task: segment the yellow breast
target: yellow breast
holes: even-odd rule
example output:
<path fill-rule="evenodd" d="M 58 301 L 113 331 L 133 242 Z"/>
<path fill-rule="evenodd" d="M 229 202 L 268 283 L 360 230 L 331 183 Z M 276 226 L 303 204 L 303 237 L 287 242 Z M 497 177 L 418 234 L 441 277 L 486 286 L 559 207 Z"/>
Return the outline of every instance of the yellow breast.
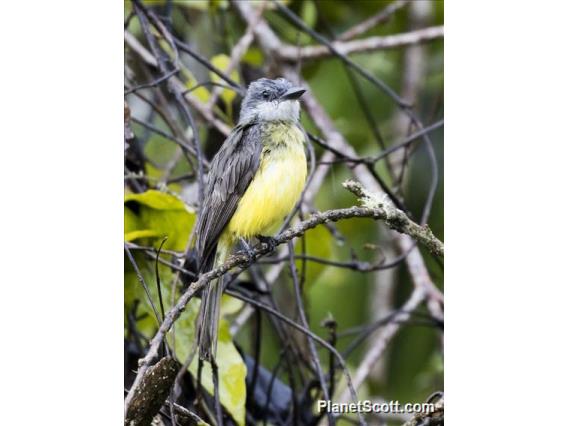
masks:
<path fill-rule="evenodd" d="M 307 165 L 303 143 L 304 135 L 296 126 L 280 125 L 267 132 L 271 138 L 270 143 L 265 144 L 261 156 L 259 169 L 245 193 L 239 202 L 237 209 L 226 229 L 233 238 L 243 238 L 247 239 L 259 235 L 269 235 L 275 232 L 286 216 L 291 212 L 299 198 L 305 184 L 307 169 Z"/>

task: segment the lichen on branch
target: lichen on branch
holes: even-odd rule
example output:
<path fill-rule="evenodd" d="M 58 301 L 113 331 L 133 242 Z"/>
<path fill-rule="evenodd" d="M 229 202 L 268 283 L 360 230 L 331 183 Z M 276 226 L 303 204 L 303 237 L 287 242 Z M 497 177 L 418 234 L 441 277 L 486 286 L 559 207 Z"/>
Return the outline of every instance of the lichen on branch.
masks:
<path fill-rule="evenodd" d="M 444 244 L 438 239 L 435 236 L 427 225 L 419 225 L 411 220 L 404 212 L 393 205 L 385 194 L 380 196 L 369 191 L 363 187 L 360 183 L 353 180 L 348 180 L 343 183 L 344 188 L 345 188 L 357 196 L 364 207 L 380 211 L 379 218 L 383 220 L 388 227 L 400 233 L 406 234 L 425 246 L 431 253 L 439 257 L 444 257 Z"/>

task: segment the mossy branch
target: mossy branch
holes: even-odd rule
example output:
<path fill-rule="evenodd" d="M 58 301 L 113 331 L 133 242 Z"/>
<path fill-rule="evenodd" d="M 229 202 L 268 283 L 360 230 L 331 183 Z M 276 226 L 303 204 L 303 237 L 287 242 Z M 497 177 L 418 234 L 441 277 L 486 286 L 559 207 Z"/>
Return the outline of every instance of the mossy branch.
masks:
<path fill-rule="evenodd" d="M 364 207 L 379 211 L 378 217 L 383 220 L 388 227 L 400 233 L 406 234 L 425 246 L 432 254 L 443 258 L 444 254 L 444 245 L 439 239 L 438 240 L 427 225 L 419 225 L 411 220 L 404 212 L 397 208 L 390 202 L 386 196 L 380 196 L 371 192 L 366 189 L 358 182 L 351 180 L 347 180 L 342 184 L 345 188 L 357 196 Z"/>
<path fill-rule="evenodd" d="M 438 426 L 442 426 L 444 423 L 444 400 L 443 396 L 434 401 L 431 402 L 433 406 L 433 410 L 428 412 L 420 413 L 416 413 L 412 418 L 401 426 L 419 426 L 423 425 Z"/>
<path fill-rule="evenodd" d="M 139 386 L 135 389 L 125 417 L 125 426 L 151 426 L 152 420 L 168 397 L 169 391 L 175 380 L 178 368 L 176 361 L 172 358 L 166 357 L 161 359 L 153 366 L 149 368 L 147 373 L 143 376 Z"/>
<path fill-rule="evenodd" d="M 281 233 L 274 238 L 275 245 L 280 245 L 301 236 L 307 231 L 319 225 L 329 222 L 335 222 L 356 217 L 383 220 L 392 228 L 410 235 L 428 246 L 437 248 L 435 253 L 443 253 L 443 245 L 431 233 L 413 222 L 403 213 L 391 206 L 389 202 L 369 193 L 359 183 L 348 181 L 343 185 L 362 199 L 364 205 L 313 213 L 310 217 Z M 151 361 L 158 355 L 158 349 L 166 334 L 194 295 L 212 280 L 237 267 L 245 269 L 261 257 L 271 252 L 273 248 L 265 243 L 261 243 L 248 254 L 236 254 L 232 256 L 222 265 L 210 271 L 199 276 L 198 280 L 192 283 L 179 299 L 175 306 L 168 312 L 157 332 L 152 340 L 148 351 L 144 358 L 140 360 L 138 374 L 126 399 L 125 404 L 127 408 L 131 405 L 136 390 L 141 384 Z M 349 385 L 352 399 L 357 400 L 354 389 Z M 351 385 L 349 377 L 347 384 Z M 339 359 L 343 366 L 343 360 Z"/>

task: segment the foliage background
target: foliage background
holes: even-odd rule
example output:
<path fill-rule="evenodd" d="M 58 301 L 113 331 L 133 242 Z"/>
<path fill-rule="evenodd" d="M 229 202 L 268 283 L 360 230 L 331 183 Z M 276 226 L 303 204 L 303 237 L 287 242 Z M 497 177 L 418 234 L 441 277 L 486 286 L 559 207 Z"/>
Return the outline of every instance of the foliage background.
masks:
<path fill-rule="evenodd" d="M 173 108 L 164 83 L 125 96 L 133 120 L 129 124 L 135 138 L 126 155 L 125 240 L 143 246 L 159 247 L 164 235 L 169 237 L 162 249 L 184 253 L 193 222 L 197 196 L 195 170 L 181 152 L 180 146 L 139 123 L 148 123 L 164 132 L 172 133 L 172 127 L 140 95 L 167 109 L 184 139 L 191 139 L 191 130 Z M 319 324 L 331 315 L 337 322 L 339 333 L 383 317 L 404 303 L 414 287 L 404 262 L 387 271 L 366 273 L 307 262 L 304 295 L 306 310 L 312 331 L 327 339 L 330 333 Z M 417 317 L 402 326 L 378 364 L 358 392 L 360 398 L 422 402 L 434 391 L 443 390 L 442 335 L 439 327 Z M 221 69 L 225 69 L 233 48 L 246 31 L 246 25 L 228 1 L 194 1 L 180 2 L 144 2 L 145 6 L 170 19 L 172 33 Z M 362 157 L 381 152 L 345 65 L 332 56 L 301 63 L 301 75 L 338 129 Z M 376 222 L 369 220 L 348 220 L 336 224 L 341 239 L 321 226 L 306 235 L 306 254 L 341 261 L 349 260 L 354 254 L 361 261 L 375 262 L 381 257 L 394 258 L 397 254 Z M 295 1 L 286 3 L 309 27 L 330 38 L 376 14 L 393 2 L 379 1 Z M 443 42 L 441 38 L 418 46 L 424 59 L 414 102 L 415 110 L 426 126 L 443 119 Z M 405 203 L 415 219 L 421 217 L 433 170 L 424 145 L 418 142 L 411 149 L 402 187 Z M 396 104 L 365 79 L 355 76 L 362 96 L 387 146 L 400 142 L 408 132 L 401 132 L 400 111 Z M 403 94 L 407 47 L 354 54 L 349 56 L 356 62 L 398 92 Z M 319 211 L 355 205 L 354 197 L 340 186 L 351 175 L 348 163 L 333 164 L 312 206 Z M 230 76 L 242 85 L 261 76 L 271 76 L 270 61 L 254 40 Z M 443 241 L 443 130 L 431 132 L 440 175 L 428 223 L 434 234 Z M 317 44 L 311 37 L 298 31 L 273 7 L 268 7 L 263 16 L 282 40 L 293 45 Z M 139 56 L 125 44 L 126 90 L 161 76 L 158 72 L 144 65 Z M 386 21 L 366 32 L 361 38 L 402 33 L 413 29 L 412 4 L 397 11 Z M 281 344 L 270 323 L 263 314 L 260 363 L 271 371 L 280 360 Z M 213 112 L 230 127 L 237 121 L 240 98 L 233 90 L 223 89 Z M 223 135 L 194 112 L 204 155 L 210 160 L 223 141 Z M 179 75 L 189 89 L 199 82 L 222 81 L 186 54 L 180 57 L 187 67 Z M 274 297 L 283 312 L 294 316 L 293 292 L 289 273 L 286 267 L 274 287 Z M 131 263 L 125 259 L 126 315 L 136 298 L 145 299 Z M 234 338 L 238 347 L 248 354 L 254 353 L 255 322 L 249 320 Z M 443 24 L 443 2 L 423 1 L 429 5 L 421 23 L 423 27 Z M 155 286 L 154 261 L 142 251 L 132 250 L 150 288 Z M 441 290 L 443 285 L 443 264 L 421 248 L 431 278 Z M 378 338 L 376 332 L 347 359 L 351 372 L 356 370 L 366 352 Z M 126 30 L 143 44 L 145 40 L 139 20 L 131 17 Z M 150 338 L 157 322 L 149 314 L 138 325 Z M 175 273 L 162 264 L 159 275 L 165 288 L 173 281 Z M 214 88 L 210 86 L 194 90 L 195 96 L 206 105 Z M 383 162 L 374 169 L 389 185 L 394 186 Z M 303 112 L 302 123 L 309 132 L 320 134 L 307 114 Z M 352 337 L 338 339 L 337 349 L 346 349 Z M 125 17 L 130 17 L 134 7 L 128 0 L 125 4 Z M 235 312 L 228 319 L 235 318 L 241 305 L 234 305 Z M 315 146 L 317 158 L 321 157 L 323 148 Z M 322 361 L 328 359 L 324 350 L 318 352 Z M 417 310 L 427 317 L 428 309 L 421 307 Z M 380 249 L 366 249 L 369 244 L 378 245 Z M 278 377 L 288 384 L 286 373 Z"/>

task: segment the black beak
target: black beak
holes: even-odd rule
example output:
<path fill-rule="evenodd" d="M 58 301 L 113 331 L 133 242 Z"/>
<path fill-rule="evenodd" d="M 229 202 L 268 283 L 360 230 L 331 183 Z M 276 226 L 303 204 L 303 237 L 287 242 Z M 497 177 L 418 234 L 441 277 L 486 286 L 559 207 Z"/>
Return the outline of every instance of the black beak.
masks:
<path fill-rule="evenodd" d="M 289 89 L 279 98 L 282 100 L 296 100 L 300 98 L 306 91 L 307 90 L 300 87 L 293 87 Z"/>

